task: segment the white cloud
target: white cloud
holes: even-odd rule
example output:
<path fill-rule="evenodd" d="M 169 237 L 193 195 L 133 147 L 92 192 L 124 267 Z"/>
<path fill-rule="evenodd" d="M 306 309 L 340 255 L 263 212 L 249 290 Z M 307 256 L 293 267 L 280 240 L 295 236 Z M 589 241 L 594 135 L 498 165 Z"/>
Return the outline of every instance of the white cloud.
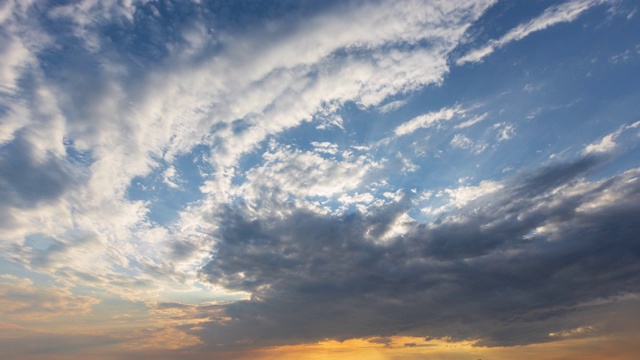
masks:
<path fill-rule="evenodd" d="M 473 146 L 473 142 L 467 137 L 461 134 L 456 134 L 452 140 L 451 139 L 451 144 L 453 147 L 465 149 L 469 149 Z"/>
<path fill-rule="evenodd" d="M 328 142 L 312 142 L 311 144 L 316 152 L 330 154 L 330 155 L 334 155 L 338 153 L 338 146 L 335 144 Z"/>
<path fill-rule="evenodd" d="M 503 141 L 512 139 L 515 134 L 515 130 L 513 125 L 512 124 L 504 123 L 497 123 L 493 125 L 493 128 L 498 130 L 497 139 L 499 141 Z"/>
<path fill-rule="evenodd" d="M 612 153 L 616 149 L 617 145 L 615 140 L 628 130 L 638 128 L 640 125 L 640 121 L 633 123 L 629 125 L 624 125 L 619 128 L 615 131 L 602 137 L 601 139 L 593 143 L 586 146 L 582 152 L 584 154 L 603 154 Z"/>
<path fill-rule="evenodd" d="M 455 126 L 454 128 L 456 129 L 460 129 L 470 127 L 486 119 L 488 115 L 488 113 L 484 113 L 484 114 L 476 116 L 462 123 Z"/>
<path fill-rule="evenodd" d="M 278 201 L 285 201 L 291 197 L 302 199 L 309 197 L 332 197 L 340 195 L 359 186 L 370 170 L 378 166 L 363 156 L 344 160 L 327 159 L 313 152 L 308 152 L 282 147 L 278 147 L 263 155 L 265 162 L 262 166 L 253 168 L 247 172 L 245 183 L 240 187 L 236 193 L 252 203 L 273 198 Z"/>
<path fill-rule="evenodd" d="M 571 22 L 578 18 L 584 12 L 594 6 L 605 2 L 605 0 L 571 0 L 561 4 L 552 6 L 546 9 L 540 16 L 529 21 L 514 28 L 497 40 L 491 40 L 486 46 L 470 51 L 456 61 L 457 66 L 469 62 L 478 62 L 495 51 L 511 42 L 520 40 L 535 32 L 543 30 L 558 23 Z"/>
<path fill-rule="evenodd" d="M 487 180 L 482 180 L 478 186 L 466 186 L 455 188 L 451 188 L 445 189 L 445 193 L 450 197 L 450 204 L 456 207 L 461 208 L 465 206 L 472 201 L 473 201 L 489 194 L 495 193 L 504 187 L 504 185 L 498 182 Z"/>
<path fill-rule="evenodd" d="M 34 61 L 32 54 L 18 38 L 8 36 L 1 40 L 0 41 L 0 53 L 3 57 L 3 61 L 0 65 L 0 91 L 5 92 L 14 92 L 17 86 L 17 82 L 21 75 L 22 71 Z"/>
<path fill-rule="evenodd" d="M 356 193 L 352 195 L 346 194 L 341 195 L 338 200 L 345 205 L 349 205 L 353 204 L 362 203 L 368 204 L 376 200 L 376 199 L 372 194 L 367 192 L 361 193 L 356 192 Z"/>
<path fill-rule="evenodd" d="M 484 143 L 480 142 L 475 142 L 469 138 L 461 134 L 456 134 L 451 141 L 450 144 L 455 148 L 470 150 L 477 154 L 481 153 L 486 149 L 488 145 Z"/>
<path fill-rule="evenodd" d="M 615 141 L 614 141 L 618 134 L 614 132 L 613 134 L 609 134 L 605 136 L 597 142 L 589 145 L 584 149 L 584 154 L 588 154 L 609 153 L 615 149 L 616 145 Z"/>
<path fill-rule="evenodd" d="M 593 326 L 582 326 L 580 327 L 574 328 L 569 330 L 565 330 L 557 332 L 553 332 L 549 333 L 549 337 L 560 337 L 564 338 L 571 337 L 571 338 L 575 337 L 579 337 L 586 336 L 590 333 L 594 332 L 595 330 Z"/>
<path fill-rule="evenodd" d="M 408 100 L 396 100 L 385 104 L 379 107 L 378 110 L 382 113 L 386 113 L 391 112 L 400 108 L 407 104 Z"/>
<path fill-rule="evenodd" d="M 446 107 L 434 112 L 430 112 L 416 117 L 402 124 L 395 129 L 394 132 L 396 136 L 404 136 L 422 128 L 428 128 L 436 125 L 440 122 L 450 120 L 456 116 L 460 116 L 466 112 L 459 105 L 449 108 Z"/>
<path fill-rule="evenodd" d="M 174 166 L 169 166 L 165 171 L 163 174 L 163 183 L 164 183 L 170 187 L 177 189 L 181 187 L 175 182 L 180 182 L 180 179 Z"/>

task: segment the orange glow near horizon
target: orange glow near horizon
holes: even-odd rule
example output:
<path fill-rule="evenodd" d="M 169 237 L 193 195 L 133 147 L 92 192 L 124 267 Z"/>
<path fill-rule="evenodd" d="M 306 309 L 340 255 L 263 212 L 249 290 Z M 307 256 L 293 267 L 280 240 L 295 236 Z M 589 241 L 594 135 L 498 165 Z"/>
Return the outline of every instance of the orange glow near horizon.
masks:
<path fill-rule="evenodd" d="M 634 358 L 640 350 L 640 336 L 637 334 L 621 336 L 608 336 L 578 339 L 572 339 L 532 345 L 507 347 L 476 347 L 472 341 L 455 342 L 438 339 L 427 341 L 423 338 L 398 336 L 391 337 L 386 345 L 381 343 L 372 342 L 373 339 L 352 339 L 341 342 L 335 341 L 326 341 L 314 344 L 283 346 L 265 349 L 254 350 L 244 356 L 234 357 L 234 359 L 249 359 L 272 360 L 278 359 L 289 360 L 298 359 L 303 360 L 346 359 L 387 360 L 406 360 L 420 358 L 451 360 L 465 359 L 474 360 L 480 359 L 503 360 L 520 359 L 553 360 L 567 360 L 576 359 L 587 360 L 608 359 L 625 360 Z"/>

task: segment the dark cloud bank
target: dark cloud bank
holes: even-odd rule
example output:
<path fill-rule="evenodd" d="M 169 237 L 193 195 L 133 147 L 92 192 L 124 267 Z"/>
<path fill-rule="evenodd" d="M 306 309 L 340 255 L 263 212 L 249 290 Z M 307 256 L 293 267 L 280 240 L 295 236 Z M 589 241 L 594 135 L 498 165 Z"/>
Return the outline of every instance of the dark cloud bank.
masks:
<path fill-rule="evenodd" d="M 498 346 L 527 344 L 552 340 L 550 332 L 592 325 L 583 314 L 600 312 L 609 298 L 640 291 L 640 184 L 638 171 L 632 170 L 598 183 L 580 181 L 600 161 L 593 157 L 585 157 L 571 163 L 558 164 L 505 182 L 502 191 L 481 197 L 434 223 L 417 225 L 407 234 L 385 243 L 373 241 L 407 208 L 400 203 L 370 215 L 326 216 L 300 210 L 285 218 L 250 219 L 239 207 L 226 209 L 213 259 L 201 271 L 209 282 L 252 293 L 252 299 L 228 304 L 221 308 L 228 320 L 207 323 L 195 333 L 209 344 L 223 344 L 230 347 L 261 346 L 357 337 L 387 336 L 400 334 L 429 337 L 449 337 L 453 339 L 479 339 L 478 345 Z M 618 200 L 583 209 L 605 194 L 620 195 Z M 533 231 L 543 225 L 549 232 Z"/>

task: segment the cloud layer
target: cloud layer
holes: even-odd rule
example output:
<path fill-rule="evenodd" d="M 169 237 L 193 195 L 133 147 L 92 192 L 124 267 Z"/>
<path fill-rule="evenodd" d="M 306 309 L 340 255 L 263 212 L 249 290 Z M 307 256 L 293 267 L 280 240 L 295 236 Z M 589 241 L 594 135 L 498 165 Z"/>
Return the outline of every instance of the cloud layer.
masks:
<path fill-rule="evenodd" d="M 519 345 L 552 340 L 554 331 L 575 321 L 572 327 L 589 326 L 589 303 L 615 301 L 616 296 L 637 291 L 640 229 L 635 225 L 640 201 L 640 173 L 637 169 L 600 181 L 585 181 L 584 177 L 601 159 L 587 156 L 572 162 L 555 164 L 503 182 L 499 192 L 489 191 L 461 204 L 458 210 L 447 213 L 432 224 L 416 223 L 405 233 L 386 243 L 375 242 L 407 208 L 408 199 L 365 216 L 357 213 L 342 217 L 324 216 L 300 209 L 285 217 L 250 218 L 242 208 L 228 208 L 219 220 L 226 225 L 220 230 L 212 261 L 201 270 L 207 280 L 225 287 L 251 293 L 251 299 L 223 306 L 227 320 L 212 323 L 196 333 L 212 344 L 263 346 L 285 343 L 409 334 L 419 336 L 479 340 L 478 345 Z M 584 315 L 567 321 L 566 315 L 576 313 Z"/>

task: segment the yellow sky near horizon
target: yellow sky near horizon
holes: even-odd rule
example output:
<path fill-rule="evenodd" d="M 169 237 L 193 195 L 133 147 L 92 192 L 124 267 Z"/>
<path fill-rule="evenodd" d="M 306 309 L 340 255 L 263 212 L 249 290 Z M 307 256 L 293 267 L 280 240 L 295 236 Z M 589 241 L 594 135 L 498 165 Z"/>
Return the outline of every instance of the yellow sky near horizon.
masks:
<path fill-rule="evenodd" d="M 550 360 L 597 360 L 601 359 L 622 360 L 636 359 L 640 349 L 640 332 L 622 334 L 581 338 L 563 339 L 546 343 L 507 347 L 487 347 L 475 346 L 473 341 L 448 341 L 444 339 L 426 340 L 420 337 L 396 336 L 384 338 L 352 339 L 340 342 L 332 340 L 312 344 L 290 345 L 248 350 L 228 351 L 217 351 L 200 348 L 194 338 L 174 328 L 166 328 L 121 338 L 104 334 L 75 334 L 76 338 L 70 333 L 67 339 L 56 338 L 41 332 L 34 340 L 42 345 L 48 342 L 57 342 L 58 346 L 47 345 L 50 351 L 9 352 L 12 359 L 24 360 L 39 359 L 46 360 L 63 358 L 67 360 L 83 359 L 89 356 L 97 360 L 126 359 L 172 359 L 176 358 L 242 360 L 341 360 L 352 359 L 375 360 L 402 360 L 419 359 L 442 360 L 509 360 L 513 359 Z M 5 343 L 12 338 L 23 337 L 24 328 L 5 326 L 0 327 L 0 342 Z M 64 347 L 64 352 L 59 351 Z M 70 345 L 64 345 L 67 341 Z"/>
<path fill-rule="evenodd" d="M 468 341 L 460 342 L 448 342 L 444 340 L 436 340 L 426 341 L 422 338 L 412 337 L 391 337 L 389 346 L 373 343 L 365 339 L 355 339 L 342 342 L 330 341 L 309 345 L 284 346 L 261 350 L 251 351 L 246 357 L 241 356 L 236 359 L 282 360 L 297 359 L 303 360 L 346 359 L 389 360 L 430 359 L 453 360 L 476 360 L 480 359 L 489 360 L 533 359 L 540 360 L 563 360 L 578 359 L 585 360 L 608 359 L 628 360 L 635 359 L 640 350 L 640 334 L 626 334 L 622 336 L 606 336 L 556 341 L 548 343 L 508 347 L 474 347 L 472 342 Z"/>

